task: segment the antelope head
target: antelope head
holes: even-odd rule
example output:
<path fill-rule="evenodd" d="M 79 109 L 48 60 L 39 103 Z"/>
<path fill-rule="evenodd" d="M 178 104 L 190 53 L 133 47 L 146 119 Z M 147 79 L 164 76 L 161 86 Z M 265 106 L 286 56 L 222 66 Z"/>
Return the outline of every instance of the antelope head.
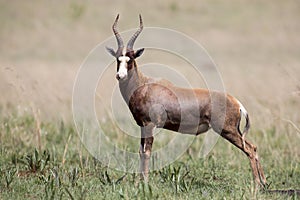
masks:
<path fill-rule="evenodd" d="M 128 76 L 128 72 L 136 67 L 135 60 L 137 57 L 141 56 L 144 50 L 144 48 L 139 49 L 135 51 L 133 50 L 133 46 L 135 41 L 141 32 L 143 28 L 143 24 L 141 15 L 139 15 L 140 22 L 140 26 L 139 28 L 134 34 L 128 42 L 126 48 L 124 46 L 123 41 L 117 29 L 117 25 L 119 17 L 119 14 L 118 14 L 112 27 L 112 29 L 116 38 L 118 46 L 118 48 L 115 52 L 112 48 L 106 47 L 106 48 L 109 53 L 116 58 L 117 64 L 117 71 L 116 78 L 119 80 L 126 80 Z"/>

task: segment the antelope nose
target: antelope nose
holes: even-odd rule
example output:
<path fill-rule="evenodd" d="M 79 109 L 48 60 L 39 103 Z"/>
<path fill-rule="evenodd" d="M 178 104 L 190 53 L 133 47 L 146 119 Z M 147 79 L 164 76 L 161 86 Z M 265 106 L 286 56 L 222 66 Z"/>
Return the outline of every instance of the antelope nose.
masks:
<path fill-rule="evenodd" d="M 119 72 L 116 74 L 116 78 L 119 80 L 120 80 L 123 79 L 121 80 L 126 79 L 127 75 L 126 73 Z"/>

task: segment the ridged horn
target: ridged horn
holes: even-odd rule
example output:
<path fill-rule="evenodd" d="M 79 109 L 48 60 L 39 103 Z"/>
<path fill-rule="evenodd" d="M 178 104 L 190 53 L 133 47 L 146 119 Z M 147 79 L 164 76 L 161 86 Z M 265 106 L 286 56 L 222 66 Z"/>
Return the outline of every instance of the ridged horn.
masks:
<path fill-rule="evenodd" d="M 119 17 L 119 14 L 118 14 L 112 27 L 114 33 L 117 41 L 118 47 L 117 53 L 118 51 L 120 54 L 120 50 L 121 52 L 124 46 L 123 41 L 117 29 L 117 25 Z"/>
<path fill-rule="evenodd" d="M 127 49 L 129 50 L 133 50 L 133 46 L 135 41 L 143 29 L 143 23 L 141 15 L 139 15 L 140 25 L 139 29 L 136 31 L 127 44 Z"/>

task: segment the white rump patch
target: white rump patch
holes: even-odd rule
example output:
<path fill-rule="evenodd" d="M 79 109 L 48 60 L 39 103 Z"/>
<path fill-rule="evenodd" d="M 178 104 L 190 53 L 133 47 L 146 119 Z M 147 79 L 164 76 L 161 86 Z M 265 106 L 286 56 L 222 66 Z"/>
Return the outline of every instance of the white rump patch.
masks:
<path fill-rule="evenodd" d="M 238 103 L 240 107 L 240 110 L 245 117 L 247 115 L 247 111 L 243 105 L 242 105 L 240 101 L 237 100 Z"/>
<path fill-rule="evenodd" d="M 239 105 L 241 114 L 245 116 L 245 118 L 248 118 L 247 117 L 248 114 L 244 106 L 237 100 L 237 101 Z M 243 132 L 239 131 L 242 137 L 242 146 L 244 150 L 245 148 L 245 137 L 247 133 L 247 129 L 246 131 L 246 133 L 245 130 Z M 241 119 L 239 125 L 239 130 L 241 130 L 240 128 L 242 124 L 245 124 L 244 127 L 246 128 L 247 123 L 247 119 L 244 120 L 246 121 L 243 123 L 242 116 L 241 115 Z"/>

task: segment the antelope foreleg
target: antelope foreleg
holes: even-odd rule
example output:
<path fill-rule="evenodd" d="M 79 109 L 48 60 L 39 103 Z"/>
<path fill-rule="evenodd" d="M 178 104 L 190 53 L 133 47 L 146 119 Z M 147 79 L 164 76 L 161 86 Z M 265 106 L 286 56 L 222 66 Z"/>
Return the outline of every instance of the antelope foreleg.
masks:
<path fill-rule="evenodd" d="M 152 125 L 147 125 L 149 126 L 141 127 L 141 143 L 139 152 L 140 158 L 140 178 L 143 180 L 148 181 L 149 170 L 149 166 L 151 155 L 152 146 L 154 138 L 153 137 L 153 132 L 154 126 Z"/>

